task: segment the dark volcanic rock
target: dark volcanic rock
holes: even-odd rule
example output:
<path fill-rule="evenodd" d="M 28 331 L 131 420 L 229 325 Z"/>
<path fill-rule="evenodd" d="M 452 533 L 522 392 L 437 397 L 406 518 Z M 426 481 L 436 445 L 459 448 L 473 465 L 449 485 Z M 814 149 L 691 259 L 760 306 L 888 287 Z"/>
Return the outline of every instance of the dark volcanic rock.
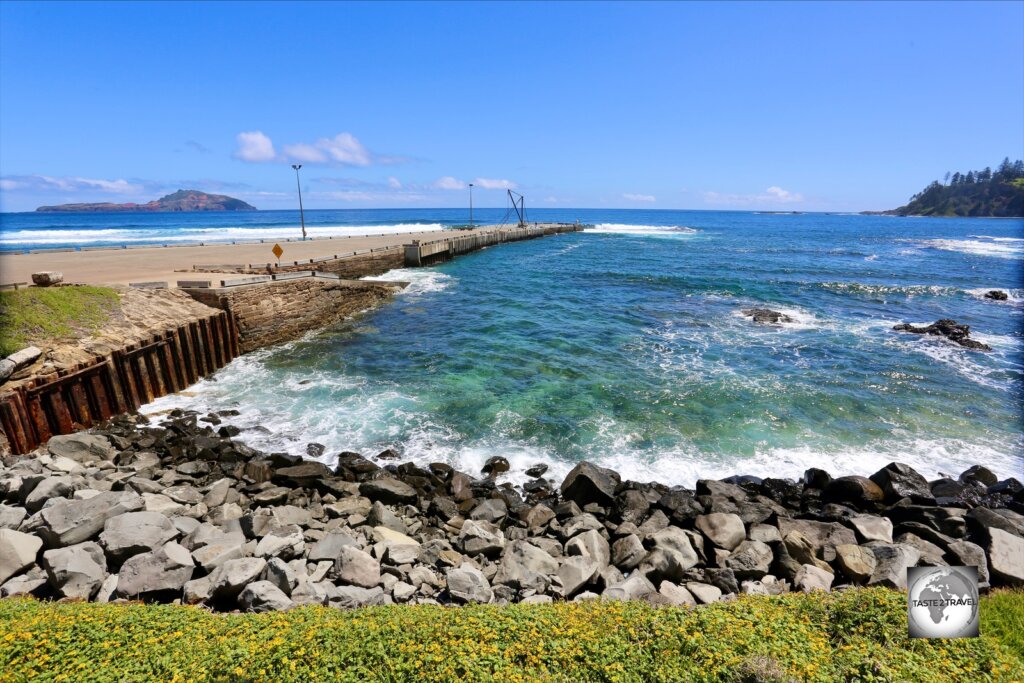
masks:
<path fill-rule="evenodd" d="M 841 477 L 833 480 L 825 486 L 822 496 L 824 500 L 834 502 L 852 503 L 863 509 L 882 502 L 885 496 L 881 487 L 875 482 L 865 477 L 853 475 Z"/>
<path fill-rule="evenodd" d="M 969 338 L 970 327 L 950 319 L 941 319 L 932 324 L 924 327 L 915 327 L 908 323 L 895 325 L 893 329 L 897 331 L 904 331 L 916 334 L 924 334 L 944 337 L 966 348 L 985 351 L 992 351 L 991 347 L 981 342 Z"/>
<path fill-rule="evenodd" d="M 548 469 L 548 465 L 544 464 L 537 464 L 525 470 L 525 475 L 532 477 L 540 477 L 544 475 Z"/>
<path fill-rule="evenodd" d="M 364 482 L 359 489 L 360 493 L 372 501 L 379 501 L 386 504 L 409 503 L 415 502 L 417 497 L 416 490 L 404 482 L 391 478 L 383 478 Z"/>
<path fill-rule="evenodd" d="M 506 458 L 499 456 L 492 456 L 485 462 L 482 468 L 482 474 L 494 477 L 499 474 L 509 471 L 510 465 Z"/>
<path fill-rule="evenodd" d="M 904 498 L 909 498 L 916 503 L 934 503 L 934 498 L 927 480 L 915 470 L 909 466 L 902 463 L 892 462 L 871 476 L 870 480 L 879 486 L 884 493 L 886 501 L 891 503 Z"/>
<path fill-rule="evenodd" d="M 780 312 L 764 308 L 751 308 L 742 310 L 742 315 L 752 317 L 753 321 L 758 323 L 769 324 L 788 323 L 793 322 L 792 318 Z"/>
<path fill-rule="evenodd" d="M 615 491 L 621 480 L 617 473 L 609 469 L 601 468 L 586 461 L 582 461 L 572 469 L 561 484 L 560 491 L 565 498 L 573 501 L 582 506 L 592 502 L 606 507 L 614 502 Z"/>
<path fill-rule="evenodd" d="M 998 478 L 992 471 L 985 467 L 980 465 L 975 465 L 964 471 L 959 477 L 959 481 L 966 483 L 977 483 L 985 487 L 991 486 L 997 483 Z"/>
<path fill-rule="evenodd" d="M 122 416 L 86 433 L 52 442 L 51 455 L 0 459 L 0 594 L 106 600 L 121 598 L 200 604 L 216 610 L 281 610 L 308 603 L 344 608 L 396 603 L 531 602 L 597 597 L 646 599 L 653 604 L 703 604 L 745 593 L 776 594 L 793 589 L 830 588 L 834 570 L 836 582 L 902 586 L 909 566 L 946 563 L 978 566 L 983 584 L 1010 585 L 1024 581 L 1024 487 L 1015 479 L 1004 480 L 982 467 L 929 483 L 908 466 L 893 463 L 871 477 L 832 477 L 822 470 L 809 470 L 801 481 L 745 476 L 699 481 L 694 489 L 622 480 L 615 472 L 580 462 L 558 490 L 541 476 L 520 487 L 494 480 L 505 460 L 491 460 L 488 477 L 476 478 L 439 462 L 425 467 L 388 459 L 382 468 L 355 453 L 340 453 L 337 472 L 285 453 L 264 454 L 215 432 L 210 417 L 176 409 L 157 428 L 140 417 Z"/>
<path fill-rule="evenodd" d="M 1008 294 L 1001 290 L 990 290 L 984 294 L 984 298 L 993 300 L 1004 301 L 1008 300 Z"/>

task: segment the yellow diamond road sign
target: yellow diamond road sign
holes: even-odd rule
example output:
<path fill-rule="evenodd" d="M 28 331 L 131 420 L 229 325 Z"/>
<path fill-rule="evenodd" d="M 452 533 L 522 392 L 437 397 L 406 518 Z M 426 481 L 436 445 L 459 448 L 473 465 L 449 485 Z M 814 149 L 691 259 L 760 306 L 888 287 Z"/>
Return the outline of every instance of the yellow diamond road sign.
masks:
<path fill-rule="evenodd" d="M 276 256 L 279 260 L 283 253 L 283 249 L 279 244 L 275 244 L 272 249 L 272 253 Z"/>

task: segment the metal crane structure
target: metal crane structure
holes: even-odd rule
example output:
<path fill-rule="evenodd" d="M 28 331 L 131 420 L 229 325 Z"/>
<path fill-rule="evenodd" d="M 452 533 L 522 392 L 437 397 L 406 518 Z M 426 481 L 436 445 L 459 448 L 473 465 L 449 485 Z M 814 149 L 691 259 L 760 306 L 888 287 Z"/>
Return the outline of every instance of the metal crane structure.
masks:
<path fill-rule="evenodd" d="M 526 219 L 525 200 L 523 195 L 507 188 L 507 194 L 509 202 L 505 215 L 501 222 L 501 225 L 507 225 L 514 212 L 517 218 L 517 227 L 525 227 L 527 223 Z"/>

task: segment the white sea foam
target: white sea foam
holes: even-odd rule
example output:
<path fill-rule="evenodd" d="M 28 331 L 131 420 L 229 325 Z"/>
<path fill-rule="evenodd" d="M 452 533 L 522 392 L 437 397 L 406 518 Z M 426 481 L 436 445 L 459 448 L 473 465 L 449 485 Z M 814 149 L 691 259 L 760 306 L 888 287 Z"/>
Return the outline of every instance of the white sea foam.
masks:
<path fill-rule="evenodd" d="M 168 243 L 185 242 L 223 242 L 266 239 L 296 239 L 301 237 L 301 228 L 297 226 L 269 226 L 265 227 L 196 227 L 131 229 L 123 228 L 20 230 L 0 232 L 0 245 L 5 246 L 62 244 L 97 245 L 148 242 Z M 382 234 L 396 234 L 440 230 L 446 228 L 442 223 L 420 224 L 307 226 L 306 231 L 309 237 L 351 237 Z"/>
<path fill-rule="evenodd" d="M 976 239 L 997 241 L 998 242 L 1015 242 L 1024 243 L 1024 238 L 1008 237 L 999 237 L 983 235 L 968 235 L 968 237 Z"/>
<path fill-rule="evenodd" d="M 1022 342 L 1019 338 L 1003 335 L 986 335 L 972 332 L 971 337 L 993 347 L 993 353 L 987 354 L 966 349 L 951 341 L 938 336 L 907 334 L 897 334 L 885 338 L 885 342 L 910 353 L 921 354 L 937 362 L 950 367 L 958 374 L 972 382 L 988 388 L 1012 393 L 1024 377 L 1024 369 L 1011 357 L 1021 346 Z M 990 354 L 996 356 L 1000 362 L 999 367 L 987 361 Z M 931 323 L 910 323 L 916 326 L 925 326 Z"/>
<path fill-rule="evenodd" d="M 213 400 L 216 382 L 201 382 L 188 397 L 180 395 L 164 397 L 144 407 L 141 412 L 155 418 L 178 406 L 203 412 L 233 407 L 241 414 L 221 419 L 244 430 L 236 438 L 254 448 L 308 457 L 305 445 L 314 442 L 325 445 L 325 454 L 315 459 L 334 467 L 338 452 L 356 450 L 372 460 L 386 445 L 398 449 L 403 459 L 423 465 L 442 461 L 470 474 L 478 474 L 488 458 L 498 454 L 508 459 L 512 469 L 499 480 L 521 485 L 529 480 L 524 471 L 534 464 L 548 464 L 547 479 L 558 483 L 576 463 L 536 444 L 510 438 L 503 423 L 516 423 L 517 416 L 498 417 L 492 437 L 476 442 L 467 442 L 452 428 L 434 423 L 417 413 L 415 400 L 397 390 L 369 391 L 357 402 L 348 402 L 336 411 L 356 411 L 340 421 L 334 411 L 310 410 L 297 415 L 290 412 L 275 413 L 245 401 L 226 402 Z M 953 439 L 890 438 L 859 447 L 824 449 L 812 447 L 780 448 L 759 447 L 753 455 L 725 457 L 686 445 L 660 451 L 637 450 L 630 434 L 620 433 L 612 418 L 599 418 L 598 438 L 585 457 L 599 466 L 610 467 L 626 479 L 692 487 L 699 478 L 717 479 L 736 474 L 797 478 L 810 466 L 824 469 L 835 475 L 870 474 L 895 459 L 910 465 L 929 478 L 958 473 L 975 464 L 984 463 L 1000 477 L 1018 476 L 1024 445 L 979 444 Z M 380 426 L 386 422 L 391 443 L 381 444 Z M 260 373 L 251 367 L 253 382 L 260 382 Z"/>
<path fill-rule="evenodd" d="M 989 291 L 1001 288 L 995 287 L 989 287 L 985 288 L 981 288 L 965 290 L 968 293 L 977 298 L 995 303 L 1024 304 L 1024 289 L 1000 289 L 1008 295 L 1006 301 L 1000 301 L 989 299 L 985 296 Z"/>
<path fill-rule="evenodd" d="M 784 307 L 773 304 L 755 303 L 738 308 L 732 312 L 732 316 L 752 320 L 752 316 L 744 314 L 743 311 L 753 308 L 767 308 L 781 313 L 790 318 L 793 322 L 763 325 L 759 329 L 770 330 L 793 331 L 830 328 L 835 326 L 833 322 L 817 317 L 814 313 L 801 309 L 788 306 Z"/>
<path fill-rule="evenodd" d="M 698 230 L 684 226 L 664 226 L 600 223 L 586 229 L 586 233 L 607 234 L 620 234 L 666 236 L 679 236 L 696 234 Z"/>
<path fill-rule="evenodd" d="M 457 278 L 442 272 L 423 268 L 404 268 L 391 270 L 379 276 L 368 276 L 361 279 L 368 280 L 379 280 L 403 282 L 409 283 L 402 293 L 407 296 L 415 296 L 444 290 L 458 282 Z"/>
<path fill-rule="evenodd" d="M 930 239 L 921 241 L 917 244 L 922 247 L 962 253 L 966 254 L 1011 259 L 1024 259 L 1024 241 L 1019 241 L 1014 238 L 979 238 L 975 239 Z"/>

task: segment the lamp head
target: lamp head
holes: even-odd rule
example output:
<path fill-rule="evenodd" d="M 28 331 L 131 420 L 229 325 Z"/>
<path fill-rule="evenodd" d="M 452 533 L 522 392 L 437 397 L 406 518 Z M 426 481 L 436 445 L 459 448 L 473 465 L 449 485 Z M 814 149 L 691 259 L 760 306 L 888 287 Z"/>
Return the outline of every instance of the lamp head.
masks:
<path fill-rule="evenodd" d="M 301 168 L 301 164 L 294 164 L 293 163 L 292 168 L 297 171 Z"/>

